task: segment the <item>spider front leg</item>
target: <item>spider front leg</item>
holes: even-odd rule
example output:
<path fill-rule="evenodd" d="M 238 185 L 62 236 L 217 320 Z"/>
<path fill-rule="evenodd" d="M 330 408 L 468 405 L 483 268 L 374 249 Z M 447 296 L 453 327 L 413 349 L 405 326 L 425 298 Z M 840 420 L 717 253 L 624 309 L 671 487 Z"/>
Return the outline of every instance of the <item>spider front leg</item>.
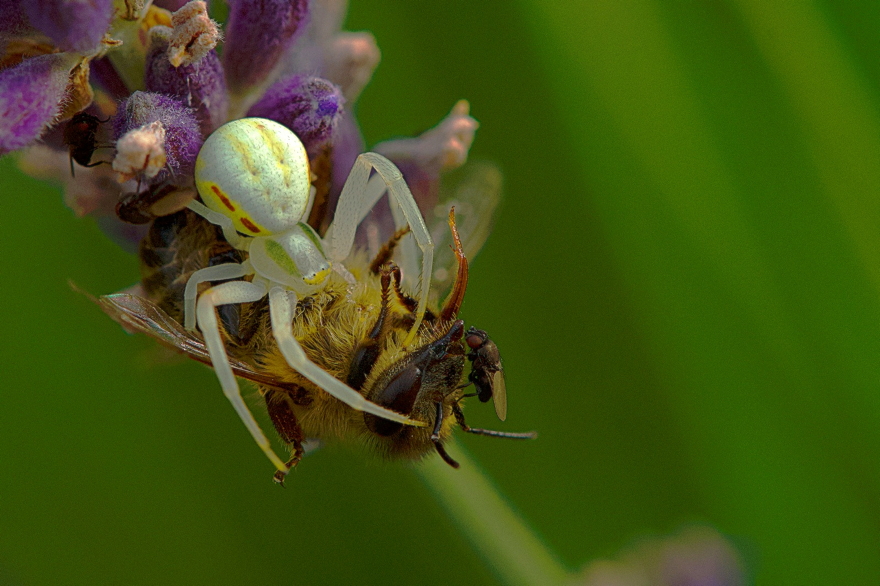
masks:
<path fill-rule="evenodd" d="M 411 344 L 415 337 L 424 315 L 428 298 L 433 260 L 433 242 L 417 205 L 401 173 L 391 161 L 376 153 L 365 153 L 358 157 L 342 190 L 333 221 L 326 234 L 325 243 L 330 260 L 338 262 L 343 260 L 349 255 L 358 225 L 382 195 L 370 180 L 370 173 L 374 169 L 385 184 L 390 198 L 398 206 L 422 253 L 422 263 L 419 300 L 413 325 L 404 342 L 405 346 Z"/>
<path fill-rule="evenodd" d="M 241 235 L 237 232 L 231 219 L 224 215 L 209 208 L 198 201 L 192 200 L 187 205 L 188 208 L 213 224 L 220 227 L 228 243 L 236 249 L 248 251 L 250 239 Z"/>
<path fill-rule="evenodd" d="M 297 302 L 295 293 L 280 286 L 273 286 L 269 291 L 270 314 L 273 334 L 280 351 L 289 365 L 312 383 L 356 410 L 362 411 L 386 419 L 409 425 L 426 426 L 423 422 L 415 421 L 403 415 L 389 410 L 369 401 L 362 395 L 328 373 L 318 365 L 310 360 L 292 333 L 293 309 Z"/>
<path fill-rule="evenodd" d="M 217 306 L 226 304 L 254 302 L 266 296 L 266 288 L 264 284 L 241 281 L 234 281 L 221 284 L 211 288 L 201 295 L 198 300 L 197 311 L 198 324 L 202 332 L 213 366 L 225 395 L 229 400 L 257 443 L 279 472 L 286 473 L 288 468 L 284 461 L 276 455 L 269 442 L 243 400 L 237 380 L 230 365 L 220 332 L 216 310 Z"/>
<path fill-rule="evenodd" d="M 198 295 L 198 285 L 204 282 L 227 280 L 245 276 L 254 272 L 249 262 L 241 263 L 231 263 L 208 267 L 195 271 L 190 277 L 186 285 L 184 295 L 184 327 L 188 330 L 194 330 L 196 326 L 196 303 Z"/>

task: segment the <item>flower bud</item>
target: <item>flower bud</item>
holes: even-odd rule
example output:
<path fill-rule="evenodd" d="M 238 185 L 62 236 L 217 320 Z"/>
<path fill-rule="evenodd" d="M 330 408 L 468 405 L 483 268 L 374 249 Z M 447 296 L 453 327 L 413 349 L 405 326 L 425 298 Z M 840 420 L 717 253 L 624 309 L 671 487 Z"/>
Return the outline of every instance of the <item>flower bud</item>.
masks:
<path fill-rule="evenodd" d="M 284 125 L 291 129 L 302 141 L 310 156 L 315 156 L 321 148 L 331 141 L 343 112 L 344 99 L 339 88 L 322 78 L 303 76 L 294 76 L 275 83 L 256 104 L 252 106 L 248 112 L 248 116 L 268 118 Z"/>
<path fill-rule="evenodd" d="M 415 138 L 399 139 L 379 143 L 374 147 L 375 151 L 387 157 L 400 166 L 409 163 L 417 166 L 428 175 L 439 176 L 439 172 L 454 170 L 465 163 L 479 123 L 469 115 L 469 103 L 462 99 L 453 108 L 449 115 L 435 127 Z"/>
<path fill-rule="evenodd" d="M 76 57 L 65 54 L 49 54 L 26 59 L 16 66 L 0 71 L 0 155 L 29 145 L 41 136 L 44 131 L 56 119 L 68 84 L 70 71 L 76 62 Z"/>
<path fill-rule="evenodd" d="M 63 50 L 87 53 L 97 49 L 109 27 L 114 11 L 112 0 L 91 0 L 87 2 L 73 2 L 69 0 L 24 0 L 23 5 L 27 16 L 31 24 L 52 39 L 55 44 Z"/>
<path fill-rule="evenodd" d="M 180 98 L 182 102 L 192 107 L 199 122 L 203 136 L 207 136 L 226 120 L 228 104 L 224 75 L 221 63 L 214 49 L 209 50 L 200 60 L 175 67 L 170 63 L 167 53 L 172 32 L 168 27 L 158 26 L 151 29 L 151 42 L 146 61 L 145 85 L 148 91 L 162 93 Z"/>
<path fill-rule="evenodd" d="M 193 0 L 172 14 L 171 25 L 172 29 L 167 50 L 169 63 L 175 67 L 197 63 L 204 56 L 214 49 L 221 36 L 216 22 L 209 18 L 205 2 L 198 0 Z"/>
<path fill-rule="evenodd" d="M 326 76 L 342 88 L 344 96 L 349 102 L 354 102 L 371 78 L 382 57 L 374 36 L 367 32 L 348 32 L 337 34 L 333 39 L 328 48 L 324 66 Z"/>
<path fill-rule="evenodd" d="M 167 10 L 173 12 L 178 10 L 186 5 L 189 0 L 154 0 L 153 5 Z"/>
<path fill-rule="evenodd" d="M 230 10 L 226 28 L 226 38 L 223 56 L 228 83 L 233 92 L 240 93 L 259 84 L 275 67 L 280 57 L 303 30 L 309 13 L 309 0 L 237 0 L 230 2 Z"/>
<path fill-rule="evenodd" d="M 153 176 L 153 183 L 165 180 L 169 175 L 173 178 L 178 178 L 181 183 L 191 181 L 196 157 L 203 142 L 203 138 L 193 110 L 185 106 L 176 98 L 162 94 L 138 91 L 131 95 L 121 106 L 117 115 L 113 120 L 116 137 L 120 139 L 129 132 L 157 121 L 161 123 L 165 134 L 164 147 L 167 168 Z"/>

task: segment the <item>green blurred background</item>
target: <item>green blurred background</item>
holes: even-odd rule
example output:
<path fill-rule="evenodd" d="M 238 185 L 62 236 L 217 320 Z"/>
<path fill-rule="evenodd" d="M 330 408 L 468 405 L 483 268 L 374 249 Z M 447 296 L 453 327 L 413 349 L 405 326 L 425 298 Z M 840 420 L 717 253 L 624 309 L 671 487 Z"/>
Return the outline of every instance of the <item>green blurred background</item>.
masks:
<path fill-rule="evenodd" d="M 492 333 L 505 358 L 511 414 L 502 429 L 541 431 L 538 441 L 522 444 L 469 436 L 461 440 L 545 541 L 571 569 L 617 551 L 641 535 L 667 533 L 689 522 L 709 523 L 734 539 L 759 584 L 879 584 L 880 571 L 880 3 L 739 0 L 691 2 L 448 1 L 424 3 L 352 0 L 347 28 L 375 32 L 384 60 L 359 102 L 358 113 L 369 143 L 428 129 L 464 96 L 481 124 L 471 158 L 495 161 L 505 171 L 505 199 L 493 234 L 474 265 L 463 317 Z M 343 449 L 324 449 L 306 459 L 283 491 L 270 483 L 271 469 L 225 400 L 211 371 L 191 362 L 155 366 L 153 341 L 128 335 L 66 284 L 69 278 L 93 293 L 114 292 L 138 280 L 137 261 L 106 240 L 91 220 L 78 220 L 62 204 L 59 190 L 22 176 L 8 158 L 0 162 L 5 228 L 0 232 L 2 389 L 0 396 L 0 584 L 476 584 L 496 580 L 411 469 Z M 497 427 L 491 407 L 469 409 L 472 425 Z"/>

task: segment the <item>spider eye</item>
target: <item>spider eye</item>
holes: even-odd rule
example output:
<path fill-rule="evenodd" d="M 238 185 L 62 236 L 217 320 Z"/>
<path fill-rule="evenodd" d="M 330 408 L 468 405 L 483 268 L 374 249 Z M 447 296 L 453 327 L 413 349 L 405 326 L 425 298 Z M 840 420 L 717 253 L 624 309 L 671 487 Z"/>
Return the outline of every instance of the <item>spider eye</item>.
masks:
<path fill-rule="evenodd" d="M 421 388 L 423 375 L 423 369 L 417 364 L 412 364 L 396 375 L 373 400 L 377 404 L 406 415 L 411 412 Z M 375 433 L 381 436 L 389 436 L 402 429 L 402 424 L 394 422 L 365 413 L 365 421 L 368 428 Z"/>

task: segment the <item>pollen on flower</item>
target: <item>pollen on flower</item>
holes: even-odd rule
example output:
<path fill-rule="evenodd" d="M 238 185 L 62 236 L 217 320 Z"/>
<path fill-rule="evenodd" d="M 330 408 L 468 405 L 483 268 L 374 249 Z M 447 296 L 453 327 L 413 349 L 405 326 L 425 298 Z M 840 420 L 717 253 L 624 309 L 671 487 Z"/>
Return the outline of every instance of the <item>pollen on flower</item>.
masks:
<path fill-rule="evenodd" d="M 163 169 L 166 163 L 165 142 L 166 133 L 162 122 L 157 120 L 147 125 L 130 131 L 121 137 L 116 143 L 117 153 L 111 166 L 117 172 L 120 183 L 141 176 L 148 178 L 153 178 Z"/>
<path fill-rule="evenodd" d="M 217 24 L 208 17 L 206 3 L 200 0 L 192 0 L 172 14 L 172 32 L 169 40 L 168 53 L 168 60 L 175 67 L 191 64 L 198 61 L 214 48 L 221 39 L 221 34 Z"/>

